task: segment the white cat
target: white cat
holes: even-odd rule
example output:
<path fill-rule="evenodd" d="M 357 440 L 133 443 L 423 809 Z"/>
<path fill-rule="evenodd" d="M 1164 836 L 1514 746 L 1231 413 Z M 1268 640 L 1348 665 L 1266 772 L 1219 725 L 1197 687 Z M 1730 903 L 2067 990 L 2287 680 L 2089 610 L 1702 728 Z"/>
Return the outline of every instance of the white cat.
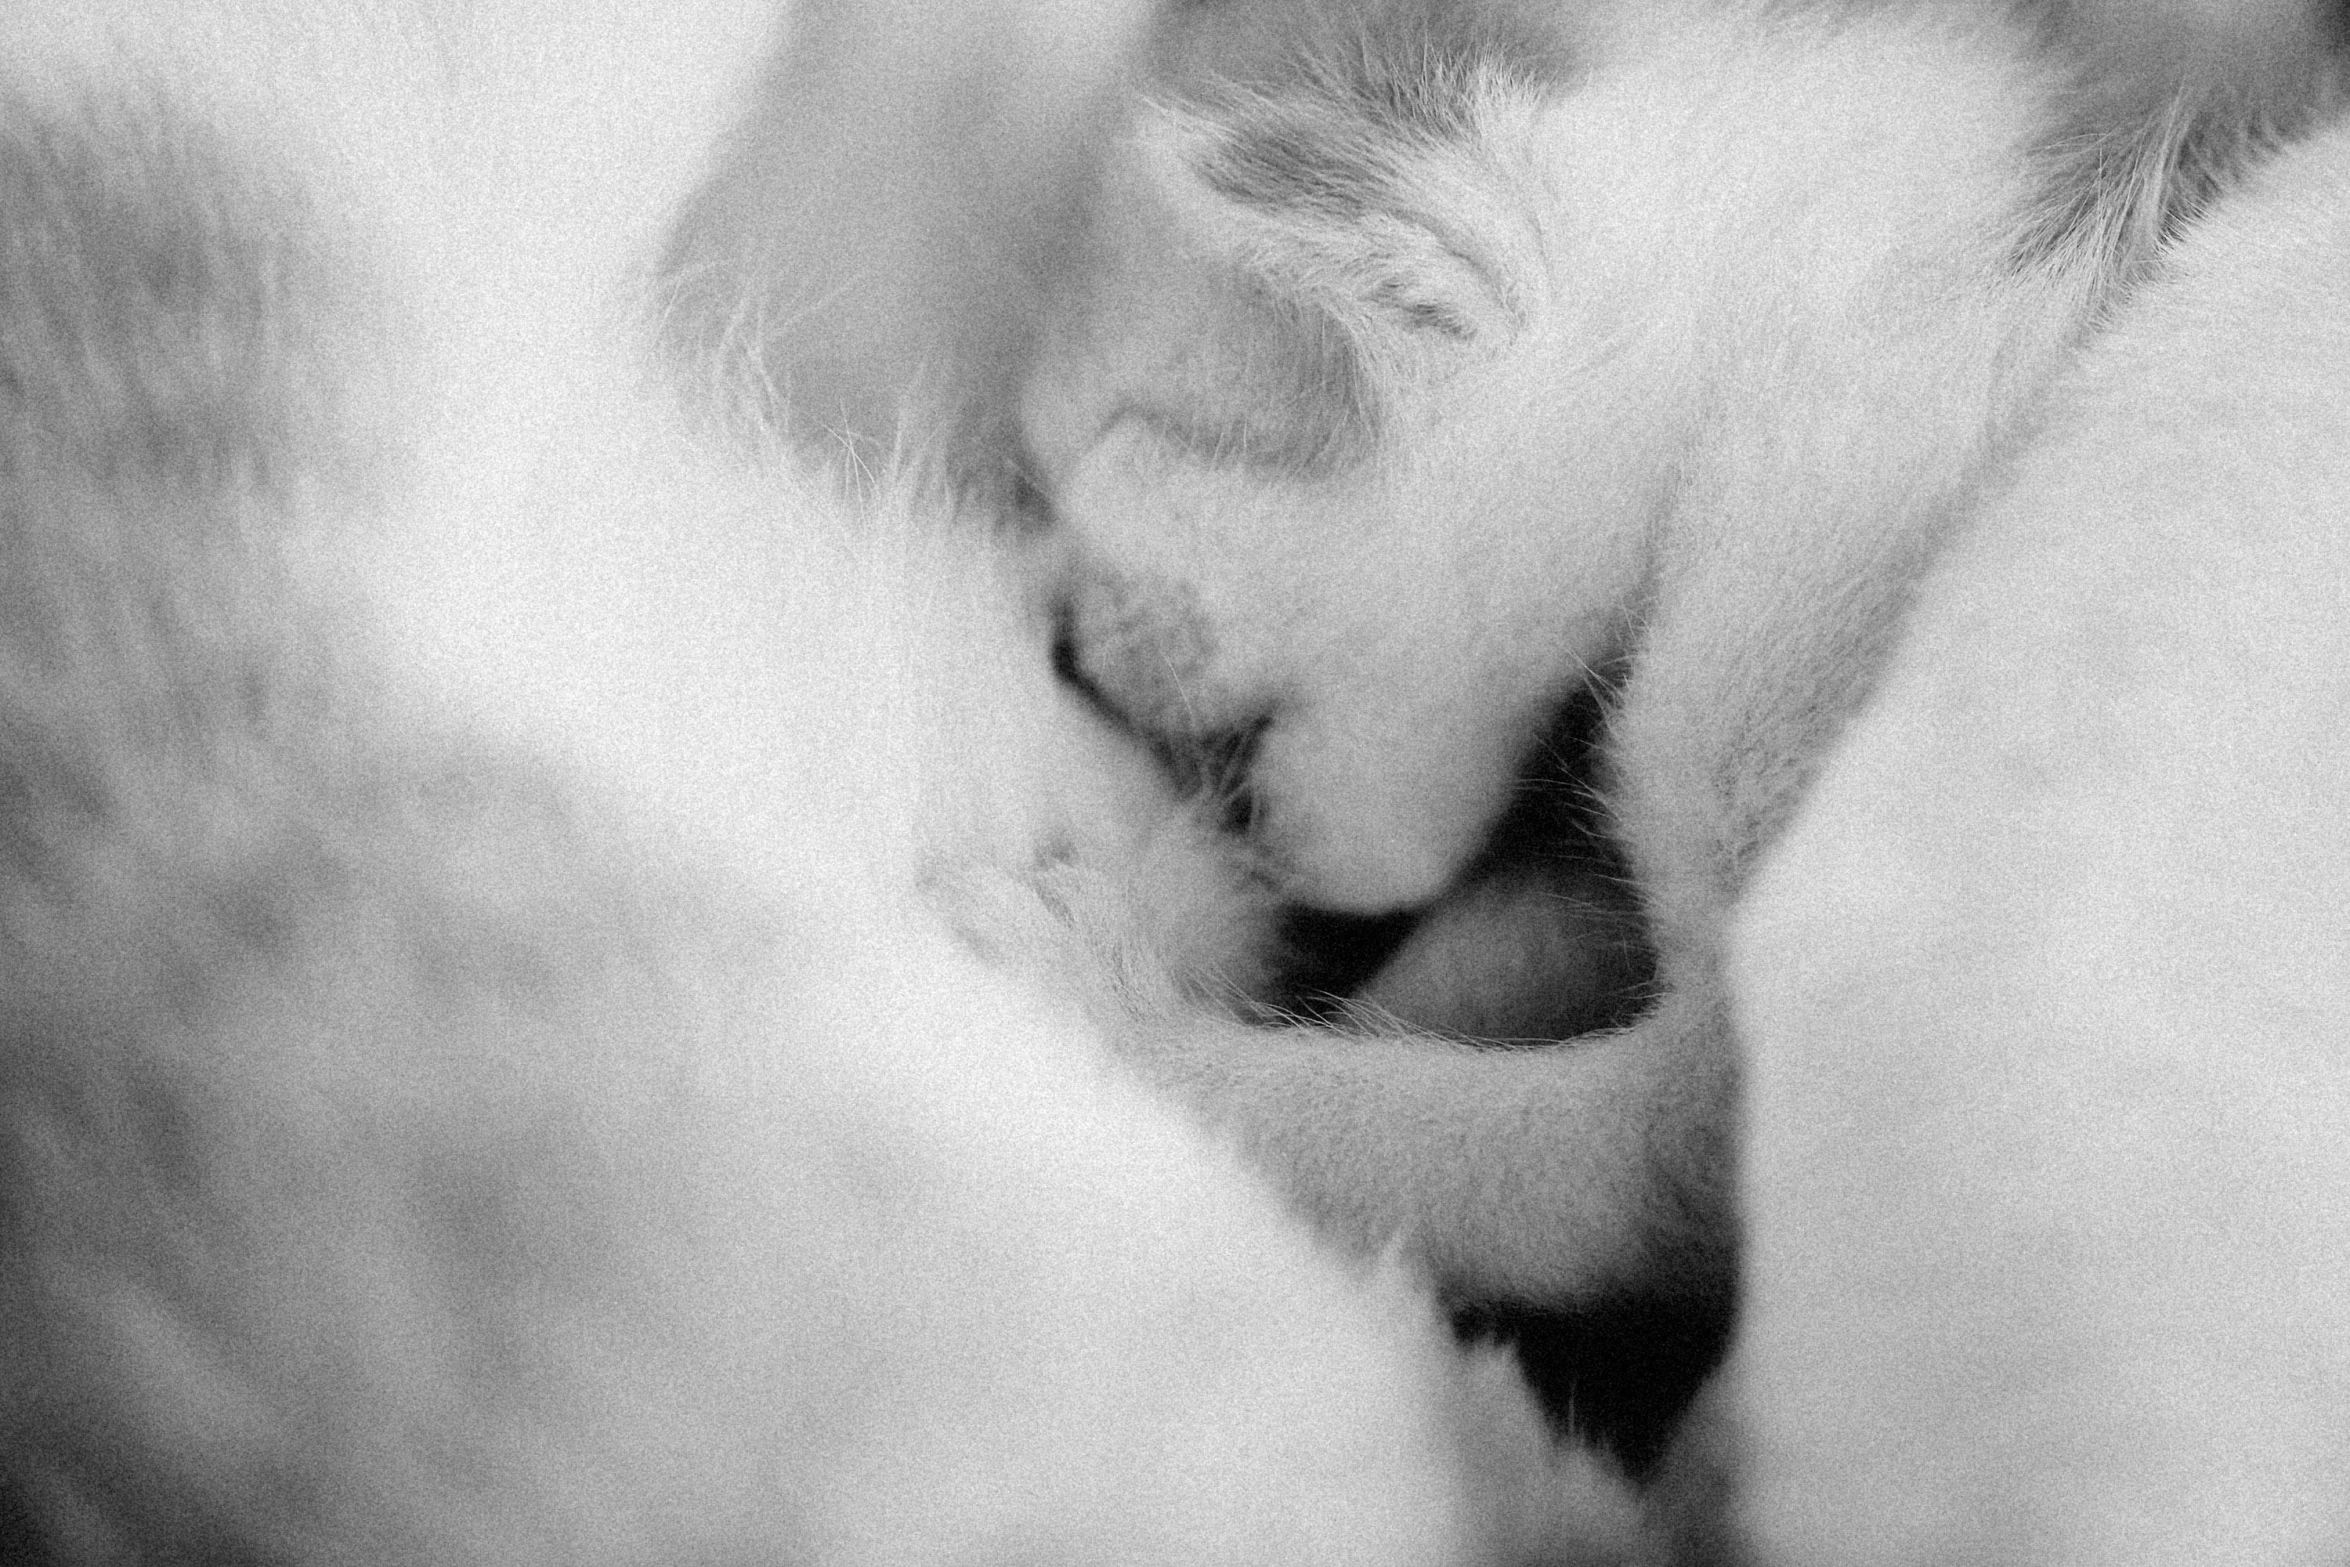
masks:
<path fill-rule="evenodd" d="M 1071 637 L 1083 679 L 1136 726 L 1178 744 L 1249 735 L 1256 839 L 1291 897 L 1376 911 L 1435 898 L 1475 851 L 1562 694 L 1617 659 L 1630 669 L 1610 722 L 1606 780 L 1662 963 L 1662 1000 L 1642 1025 L 1567 1053 L 1498 1053 L 1303 1033 L 1170 1039 L 1156 1064 L 1273 1156 L 1312 1209 L 1368 1241 L 1402 1232 L 1461 1289 L 1556 1302 L 1655 1277 L 1677 1250 L 1723 1235 L 1720 1143 L 1734 1069 L 1718 972 L 1727 912 L 1891 641 L 1914 576 L 2162 228 L 2232 151 L 2231 97 L 2165 57 L 2166 76 L 2092 76 L 2021 23 L 1964 9 L 1695 4 L 1557 7 L 1546 51 L 1528 47 L 1519 18 L 1402 6 L 1417 24 L 1316 37 L 1239 91 L 1215 81 L 1136 116 L 1093 227 L 1089 282 L 1029 389 L 1028 442 L 1067 548 Z"/>
<path fill-rule="evenodd" d="M 75 4 L 12 6 L 0 68 L 0 1536 L 27 1560 L 1421 1563 L 1517 1558 L 1576 1496 L 1596 1550 L 1622 1522 L 1593 1470 L 1555 1488 L 1526 1403 L 1492 1364 L 1469 1373 L 1405 1285 L 1331 1262 L 1234 1161 L 1116 1073 L 1080 1003 L 1017 965 L 1019 931 L 1061 915 L 1152 928 L 1137 947 L 1214 959 L 1250 939 L 1251 899 L 1137 751 L 1058 690 L 988 531 L 920 472 L 853 481 L 781 449 L 764 332 L 841 348 L 833 383 L 795 357 L 797 409 L 910 379 L 895 353 L 989 325 L 1000 299 L 860 314 L 861 256 L 881 297 L 925 256 L 858 222 L 871 161 L 790 162 L 824 103 L 934 114 L 992 99 L 963 74 L 1039 27 L 1081 24 L 1104 41 L 1028 67 L 1033 94 L 997 103 L 995 174 L 1049 187 L 1070 104 L 1107 90 L 1133 7 L 698 4 Z M 834 183 L 836 224 L 757 230 L 759 204 Z M 745 282 L 795 245 L 828 299 Z"/>
<path fill-rule="evenodd" d="M 2163 246 L 2279 127 L 2323 111 L 2335 94 L 2321 8 L 1719 5 L 1393 6 L 1371 30 L 1309 18 L 1199 45 L 1216 70 L 1137 112 L 1115 158 L 1068 323 L 1039 364 L 1025 408 L 1036 478 L 1059 524 L 1074 664 L 1104 702 L 1168 746 L 1245 750 L 1256 842 L 1290 896 L 1359 912 L 1439 900 L 1483 841 L 1566 690 L 1621 663 L 1603 778 L 1659 950 L 1661 997 L 1636 1027 L 1553 1051 L 1493 1051 L 1411 1034 L 1165 1030 L 1148 1065 L 1253 1148 L 1328 1229 L 1371 1247 L 1399 1238 L 1467 1297 L 1565 1306 L 1724 1289 L 1742 1244 L 1740 1347 L 1703 1437 L 1746 1502 L 1716 1518 L 1765 1561 L 2320 1561 L 2350 1538 L 2339 1500 L 2350 1443 L 2345 1040 L 2340 632 L 2344 229 L 2339 136 L 2295 155 L 2168 257 Z M 1890 676 L 1732 940 L 1732 912 L 1849 719 L 1901 645 Z M 1925 568 L 1976 514 L 1983 520 L 1903 632 Z M 2077 377 L 2065 369 L 2110 320 L 2120 322 Z"/>

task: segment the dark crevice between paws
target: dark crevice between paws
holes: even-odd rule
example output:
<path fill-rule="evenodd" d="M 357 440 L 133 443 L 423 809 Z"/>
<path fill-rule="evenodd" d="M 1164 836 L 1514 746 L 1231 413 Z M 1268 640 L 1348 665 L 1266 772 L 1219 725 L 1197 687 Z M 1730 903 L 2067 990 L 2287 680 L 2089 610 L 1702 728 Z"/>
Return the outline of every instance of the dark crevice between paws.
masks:
<path fill-rule="evenodd" d="M 1511 803 L 1455 886 L 1430 906 L 1400 913 L 1362 918 L 1298 905 L 1284 911 L 1279 977 L 1263 999 L 1276 1015 L 1339 1023 L 1380 1016 L 1491 1047 L 1539 1048 L 1634 1022 L 1656 1000 L 1656 963 L 1628 861 L 1612 834 L 1605 802 L 1601 742 L 1612 688 L 1601 680 L 1566 701 L 1521 768 Z M 1457 976 L 1432 997 L 1389 965 L 1401 956 L 1404 965 Z M 1498 942 L 1523 955 L 1523 962 L 1496 964 L 1445 947 L 1453 940 L 1488 948 Z M 1405 994 L 1428 1005 L 1400 1008 Z"/>
<path fill-rule="evenodd" d="M 1561 1434 L 1593 1443 L 1607 1451 L 1635 1481 L 1644 1481 L 1655 1471 L 1703 1383 L 1720 1364 L 1727 1348 L 1734 1312 L 1733 1296 L 1727 1288 L 1679 1296 L 1621 1300 L 1575 1310 L 1487 1302 L 1456 1305 L 1451 1312 L 1454 1329 L 1463 1342 L 1511 1346 L 1547 1418 Z"/>
<path fill-rule="evenodd" d="M 1342 1023 L 1348 1001 L 1381 970 L 1418 923 L 1418 910 L 1375 916 L 1349 915 L 1293 904 L 1282 911 L 1276 936 L 1282 964 L 1277 979 L 1262 999 L 1267 1015 L 1323 1023 Z"/>

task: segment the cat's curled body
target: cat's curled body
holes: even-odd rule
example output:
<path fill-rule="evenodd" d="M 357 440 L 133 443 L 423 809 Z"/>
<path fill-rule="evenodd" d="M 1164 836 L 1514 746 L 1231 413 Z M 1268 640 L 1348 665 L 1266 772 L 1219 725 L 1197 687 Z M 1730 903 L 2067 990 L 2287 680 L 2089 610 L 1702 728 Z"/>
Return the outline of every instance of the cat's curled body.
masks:
<path fill-rule="evenodd" d="M 1174 746 L 1245 744 L 1253 834 L 1278 886 L 1303 903 L 1373 913 L 1437 900 L 1476 852 L 1563 696 L 1602 670 L 1625 670 L 1608 719 L 1601 780 L 1658 956 L 1657 1000 L 1638 1024 L 1555 1051 L 1495 1051 L 1397 1031 L 1163 1032 L 1152 1065 L 1258 1148 L 1325 1222 L 1371 1246 L 1401 1235 L 1463 1296 L 1563 1304 L 1726 1281 L 1732 1231 L 1726 1175 L 1737 1064 L 1720 967 L 1736 898 L 1885 657 L 1915 581 L 2077 348 L 2256 123 L 2221 66 L 2182 54 L 2100 78 L 2023 9 L 1705 4 L 1387 8 L 1407 21 L 1302 23 L 1278 46 L 1252 35 L 1211 81 L 1138 112 L 1107 174 L 1083 285 L 1033 373 L 1025 406 L 1029 457 L 1058 523 L 1072 657 L 1085 682 L 1125 718 Z M 2304 103 L 2314 63 L 2273 96 Z"/>
<path fill-rule="evenodd" d="M 1041 358 L 1025 405 L 1030 456 L 1058 523 L 1071 662 L 1100 699 L 1174 748 L 1244 749 L 1251 824 L 1276 880 L 1302 901 L 1366 912 L 1433 902 L 1420 940 L 1482 940 L 1492 909 L 1455 888 L 1565 690 L 1617 670 L 1601 777 L 1657 949 L 1659 996 L 1637 1024 L 1550 1050 L 1495 1050 L 1408 1029 L 1158 1030 L 1143 1046 L 1150 1069 L 1251 1145 L 1331 1231 L 1421 1255 L 1460 1297 L 1573 1307 L 1739 1290 L 1730 1371 L 1703 1403 L 1667 1486 L 1696 1551 L 1772 1560 L 2315 1561 L 2339 1546 L 2345 1345 L 2333 1209 L 2344 1193 L 2338 836 L 2316 803 L 2350 783 L 2338 733 L 2341 492 L 2341 134 L 2323 135 L 2232 195 L 2238 173 L 2339 103 L 2338 19 L 2324 7 L 1729 4 L 1373 7 L 1402 29 L 1279 24 L 1201 46 L 1222 75 L 1138 112 L 1112 165 L 1085 289 Z M 2222 856 L 2189 841 L 2199 821 L 2236 847 Z"/>

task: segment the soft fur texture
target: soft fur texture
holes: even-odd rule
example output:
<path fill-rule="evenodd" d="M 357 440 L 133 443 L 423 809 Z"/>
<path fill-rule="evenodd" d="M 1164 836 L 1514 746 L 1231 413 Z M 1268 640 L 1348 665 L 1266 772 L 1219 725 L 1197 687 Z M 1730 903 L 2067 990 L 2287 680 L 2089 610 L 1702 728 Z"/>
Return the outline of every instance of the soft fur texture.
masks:
<path fill-rule="evenodd" d="M 2338 796 L 2350 777 L 2337 711 L 2342 370 L 2338 142 L 2322 140 L 2231 196 L 2271 140 L 2335 111 L 2334 18 L 2316 8 L 1726 4 L 1558 6 L 1548 51 L 1428 5 L 1418 31 L 1253 30 L 1234 47 L 1255 65 L 1136 114 L 1094 234 L 1093 275 L 1030 387 L 1029 444 L 1062 533 L 1074 664 L 1105 702 L 1173 747 L 1246 748 L 1254 830 L 1286 891 L 1365 912 L 1443 898 L 1499 813 L 1562 691 L 1620 663 L 1603 776 L 1659 951 L 1661 995 L 1642 1023 L 1562 1052 L 1480 1051 L 1438 1036 L 1168 1034 L 1150 1066 L 1250 1144 L 1335 1235 L 1407 1245 L 1468 1297 L 1570 1305 L 1727 1287 L 1735 1234 L 1750 1237 L 1738 1354 L 1678 1470 L 1699 1543 L 1774 1560 L 2320 1560 L 2343 1549 L 2343 1197 Z M 1734 942 L 1731 916 L 1839 734 L 1905 640 L 1890 680 Z M 1926 568 L 1963 534 L 1913 633 L 1902 629 Z M 1697 1501 L 1708 1462 L 1742 1500 Z"/>
<path fill-rule="evenodd" d="M 1138 750 L 1058 688 L 989 516 L 960 511 L 915 459 L 883 479 L 823 467 L 767 436 L 784 378 L 757 333 L 710 333 L 723 261 L 753 255 L 729 181 L 780 168 L 806 121 L 773 112 L 777 18 L 763 4 L 303 6 L 19 6 L 0 80 L 0 1477 L 11 1560 L 1085 1562 L 1520 1561 L 1570 1535 L 1611 1551 L 1625 1514 L 1596 1470 L 1555 1471 L 1524 1395 L 1499 1362 L 1464 1363 L 1406 1278 L 1330 1261 L 1237 1163 L 1112 1067 L 1079 975 L 1038 966 L 1071 927 L 1126 955 L 1103 987 L 1182 1005 L 1257 941 L 1258 903 Z M 852 3 L 793 19 L 781 47 L 828 36 L 834 93 L 951 100 L 961 71 L 857 70 L 905 19 Z M 919 261 L 848 225 L 825 253 L 846 278 L 862 245 L 882 274 Z M 1071 56 L 1066 93 L 1098 92 L 1104 63 Z M 1008 32 L 1058 13 L 993 6 Z"/>
<path fill-rule="evenodd" d="M 1259 837 L 1288 890 L 1307 901 L 1376 908 L 1440 893 L 1492 823 L 1553 706 L 1604 662 L 1630 659 L 1609 732 L 1610 793 L 1661 961 L 1662 1000 L 1637 1028 L 1560 1057 L 1305 1034 L 1176 1040 L 1158 1064 L 1271 1157 L 1325 1221 L 1372 1244 L 1402 1232 L 1459 1291 L 1536 1302 L 1589 1302 L 1626 1290 L 1711 1287 L 1729 1267 L 1724 1143 L 1734 1071 L 1717 974 L 1723 922 L 1755 854 L 1783 820 L 1819 747 L 1863 687 L 1913 568 L 2084 326 L 2111 274 L 2103 248 L 2078 244 L 2026 265 L 2016 256 L 2046 197 L 2031 158 L 2055 134 L 2065 76 L 2019 33 L 1978 20 L 1698 5 L 1562 15 L 1566 77 L 1513 80 L 1475 34 L 1450 58 L 1392 39 L 1392 61 L 1306 43 L 1289 85 L 1140 117 L 1097 232 L 1099 278 L 1030 392 L 1031 445 L 1071 550 L 1072 634 L 1086 678 L 1136 723 L 1182 736 L 1258 727 L 1248 779 Z M 1347 392 L 1326 448 L 1232 436 L 1287 398 L 1225 365 L 1281 363 L 1264 339 L 1338 362 Z M 1444 107 L 1392 130 L 1385 81 L 1411 71 Z"/>
<path fill-rule="evenodd" d="M 1644 1023 L 1566 1054 L 1502 1055 L 1407 1039 L 1172 1039 L 1156 1066 L 1272 1155 L 1313 1210 L 1368 1241 L 1401 1232 L 1464 1291 L 1566 1301 L 1724 1265 L 1723 1149 L 1735 1063 L 1719 970 L 1729 910 L 1893 639 L 1911 584 L 2084 337 L 2251 133 L 2324 97 L 2303 69 L 2247 95 L 2184 52 L 2116 63 L 2073 32 L 1974 7 L 1694 4 L 1557 7 L 1553 49 L 1530 67 L 1513 30 L 1430 23 L 1374 38 L 1302 27 L 1242 91 L 1214 85 L 1136 115 L 1094 231 L 1093 274 L 1029 390 L 1029 444 L 1062 531 L 1076 664 L 1109 705 L 1176 746 L 1249 735 L 1254 830 L 1281 886 L 1303 901 L 1372 910 L 1435 898 L 1470 859 L 1565 691 L 1622 661 L 1602 770 L 1659 955 L 1662 996 Z M 1539 1200 L 1496 1205 L 1503 1184 Z"/>
<path fill-rule="evenodd" d="M 2028 450 L 1994 480 L 1977 524 L 1928 582 L 1880 691 L 1838 750 L 1743 912 L 1735 957 L 1746 1074 L 1747 1311 L 1731 1381 L 1748 1480 L 1747 1526 L 1769 1560 L 1799 1562 L 2323 1563 L 2350 1548 L 2350 827 L 2350 402 L 2350 126 L 2279 156 L 2193 230 L 2058 391 Z"/>
<path fill-rule="evenodd" d="M 1418 1284 L 1524 1303 L 1727 1297 L 1739 1247 L 1740 1337 L 1653 1495 L 1649 1555 L 1758 1561 L 2328 1562 L 2346 1549 L 2342 1099 L 2342 553 L 2345 141 L 2330 131 L 2233 189 L 2259 138 L 2328 108 L 2314 8 L 2161 3 L 1086 5 L 405 3 L 19 6 L 0 78 L 0 1547 L 54 1561 L 1534 1562 L 1621 1559 L 1629 1504 L 1598 1466 L 1551 1454 L 1507 1363 L 1451 1348 Z M 1509 1010 L 1446 986 L 1583 983 L 1536 885 L 1462 877 L 1566 688 L 1620 667 L 1604 776 L 1663 962 L 1649 1020 L 1569 1051 L 1483 1051 L 1442 1026 Z M 1395 986 L 1433 1031 L 1245 1028 L 1216 1003 L 1267 954 L 1267 887 L 1360 911 L 1436 897 Z M 1120 1060 L 1177 1085 L 1320 1220 L 1321 1243 L 1226 1148 L 1132 1082 Z M 1073 669 L 1150 747 L 1054 683 L 1032 575 L 1067 607 Z M 1244 758 L 1246 842 L 1168 788 Z"/>

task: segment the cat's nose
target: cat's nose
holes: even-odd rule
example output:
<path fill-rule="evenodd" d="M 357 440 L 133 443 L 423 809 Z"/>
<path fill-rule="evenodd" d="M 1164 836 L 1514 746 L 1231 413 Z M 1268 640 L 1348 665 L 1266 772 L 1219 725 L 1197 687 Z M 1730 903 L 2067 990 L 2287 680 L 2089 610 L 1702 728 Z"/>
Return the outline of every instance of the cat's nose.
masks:
<path fill-rule="evenodd" d="M 1155 662 L 1112 637 L 1088 642 L 1077 595 L 1064 595 L 1053 608 L 1055 674 L 1113 722 L 1148 742 L 1181 792 L 1217 801 L 1220 823 L 1226 830 L 1245 835 L 1253 825 L 1257 807 L 1247 779 L 1257 746 L 1270 721 L 1269 711 L 1249 712 L 1219 725 L 1202 722 L 1200 706 L 1185 701 L 1179 676 L 1170 661 Z M 1184 722 L 1173 724 L 1156 721 L 1171 711 L 1182 715 Z M 1096 670 L 1106 670 L 1111 678 L 1106 683 Z"/>
<path fill-rule="evenodd" d="M 1212 680 L 1214 633 L 1190 589 L 1169 579 L 1092 576 L 1077 581 L 1065 594 L 1057 621 L 1056 664 L 1067 678 L 1131 728 L 1154 737 L 1199 738 L 1241 726 L 1248 717 L 1235 697 Z"/>

